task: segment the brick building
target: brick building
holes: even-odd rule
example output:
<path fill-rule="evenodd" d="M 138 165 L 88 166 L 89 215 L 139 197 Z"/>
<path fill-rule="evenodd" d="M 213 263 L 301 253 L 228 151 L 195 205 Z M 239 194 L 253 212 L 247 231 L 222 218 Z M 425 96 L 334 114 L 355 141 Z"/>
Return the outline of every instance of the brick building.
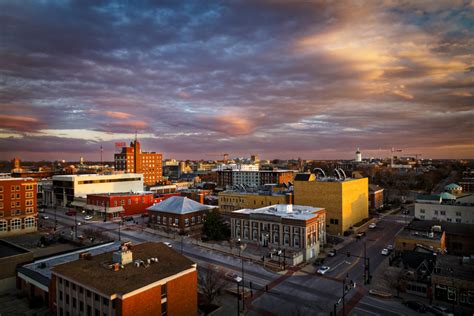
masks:
<path fill-rule="evenodd" d="M 438 226 L 434 226 L 429 228 L 417 228 L 412 226 L 408 226 L 401 230 L 398 234 L 395 239 L 395 251 L 399 252 L 406 251 L 412 251 L 418 247 L 422 247 L 430 250 L 437 253 L 444 254 L 446 253 L 446 235 L 444 231 Z"/>
<path fill-rule="evenodd" d="M 268 184 L 282 184 L 292 182 L 296 172 L 292 170 L 257 170 L 235 169 L 222 169 L 217 171 L 217 187 L 226 189 L 226 187 L 238 185 L 243 185 L 255 187 L 262 186 Z"/>
<path fill-rule="evenodd" d="M 384 189 L 381 187 L 377 185 L 371 184 L 369 184 L 369 209 L 372 210 L 377 210 L 383 207 L 385 205 L 383 204 L 384 198 Z"/>
<path fill-rule="evenodd" d="M 14 235 L 37 231 L 37 183 L 35 179 L 31 178 L 0 178 L 0 237 L 4 237 Z"/>
<path fill-rule="evenodd" d="M 218 193 L 219 212 L 226 213 L 245 208 L 254 209 L 277 204 L 293 204 L 293 196 L 292 192 L 261 192 L 257 192 L 235 191 L 229 190 Z"/>
<path fill-rule="evenodd" d="M 80 255 L 80 259 L 55 266 L 51 269 L 50 296 L 50 307 L 54 315 L 119 315 L 124 316 L 131 315 L 135 316 L 146 315 L 197 315 L 197 267 L 195 263 L 161 243 L 148 242 L 133 246 L 129 243 L 122 243 L 118 250 L 95 255 L 85 252 Z"/>
<path fill-rule="evenodd" d="M 87 195 L 87 204 L 84 209 L 92 210 L 95 213 L 102 216 L 106 213 L 109 220 L 110 219 L 118 217 L 129 216 L 146 213 L 147 208 L 154 204 L 154 197 L 153 193 L 126 193 L 91 194 Z"/>
<path fill-rule="evenodd" d="M 17 266 L 33 260 L 33 253 L 28 250 L 11 243 L 5 240 L 0 239 L 0 295 L 14 292 L 17 284 L 16 279 L 16 270 Z"/>
<path fill-rule="evenodd" d="M 165 200 L 148 208 L 147 210 L 149 214 L 149 219 L 151 227 L 157 229 L 171 229 L 180 233 L 184 233 L 201 228 L 207 212 L 215 208 L 215 206 L 205 205 L 197 202 L 186 197 L 178 196 L 173 196 Z"/>
<path fill-rule="evenodd" d="M 294 264 L 315 259 L 318 255 L 322 246 L 326 243 L 326 213 L 325 209 L 306 206 L 287 204 L 278 204 L 270 206 L 256 209 L 244 209 L 235 211 L 230 213 L 231 221 L 231 237 L 246 243 L 252 243 L 266 247 L 283 249 L 287 250 L 285 255 L 287 263 Z"/>
<path fill-rule="evenodd" d="M 123 147 L 121 153 L 117 153 L 114 155 L 115 169 L 117 171 L 123 171 L 127 173 L 141 173 L 144 177 L 144 184 L 149 186 L 154 185 L 162 180 L 163 173 L 162 166 L 162 154 L 153 152 L 141 152 L 140 143 L 136 138 L 133 142 L 131 142 L 129 147 Z"/>

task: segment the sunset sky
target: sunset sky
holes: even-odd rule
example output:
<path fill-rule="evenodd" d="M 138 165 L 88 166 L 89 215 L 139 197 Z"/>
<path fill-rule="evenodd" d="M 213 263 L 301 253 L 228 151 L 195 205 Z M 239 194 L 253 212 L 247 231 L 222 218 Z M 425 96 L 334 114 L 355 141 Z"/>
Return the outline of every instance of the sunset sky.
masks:
<path fill-rule="evenodd" d="M 403 149 L 404 153 L 421 153 L 423 158 L 474 158 L 474 1 L 277 1 L 123 1 L 101 5 L 96 1 L 0 1 L 0 160 L 18 156 L 25 160 L 56 159 L 78 160 L 81 155 L 87 160 L 98 160 L 102 144 L 105 160 L 113 160 L 114 142 L 132 140 L 136 128 L 144 150 L 162 152 L 165 158 L 190 159 L 219 159 L 226 151 L 233 157 L 257 153 L 262 158 L 351 159 L 359 146 L 364 156 L 387 157 L 391 147 Z"/>

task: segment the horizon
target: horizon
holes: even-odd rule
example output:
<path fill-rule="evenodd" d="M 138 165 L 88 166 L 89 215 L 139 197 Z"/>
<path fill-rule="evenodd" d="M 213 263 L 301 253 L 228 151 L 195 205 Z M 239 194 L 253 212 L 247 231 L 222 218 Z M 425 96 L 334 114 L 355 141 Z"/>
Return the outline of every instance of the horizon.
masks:
<path fill-rule="evenodd" d="M 474 59 L 474 2 L 457 1 L 439 2 L 338 2 L 334 3 L 269 1 L 248 2 L 214 3 L 200 5 L 189 1 L 162 4 L 109 2 L 101 4 L 50 1 L 34 2 L 28 4 L 1 2 L 0 10 L 3 23 L 0 70 L 4 83 L 0 97 L 0 160 L 8 160 L 17 157 L 24 161 L 59 160 L 78 161 L 81 156 L 90 161 L 100 161 L 100 145 L 104 149 L 103 156 L 113 158 L 115 142 L 130 142 L 136 132 L 144 150 L 162 153 L 164 159 L 219 160 L 225 152 L 234 157 L 247 157 L 254 153 L 262 159 L 351 160 L 359 147 L 364 158 L 389 158 L 391 148 L 404 150 L 397 156 L 420 154 L 422 159 L 474 159 Z"/>

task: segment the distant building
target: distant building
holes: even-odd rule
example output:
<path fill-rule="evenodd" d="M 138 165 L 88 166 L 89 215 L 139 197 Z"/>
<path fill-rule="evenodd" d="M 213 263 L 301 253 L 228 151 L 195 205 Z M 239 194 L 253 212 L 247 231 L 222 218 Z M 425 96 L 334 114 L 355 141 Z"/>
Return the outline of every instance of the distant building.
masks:
<path fill-rule="evenodd" d="M 250 161 L 255 164 L 258 164 L 260 161 L 259 156 L 256 154 L 252 154 L 254 155 L 251 155 Z"/>
<path fill-rule="evenodd" d="M 154 204 L 154 196 L 152 192 L 134 193 L 124 192 L 126 193 L 114 193 L 92 194 L 87 195 L 87 204 L 84 209 L 93 211 L 94 213 L 103 217 L 107 214 L 107 218 L 111 219 L 119 217 L 137 215 L 146 213 L 146 209 Z"/>
<path fill-rule="evenodd" d="M 377 185 L 371 184 L 369 184 L 369 209 L 372 210 L 377 210 L 383 207 L 385 205 L 383 204 L 384 198 L 384 189 L 381 187 Z"/>
<path fill-rule="evenodd" d="M 250 192 L 229 190 L 218 193 L 218 195 L 220 212 L 226 213 L 245 208 L 250 209 L 254 209 L 277 204 L 293 204 L 293 192 L 278 192 L 264 191 Z"/>
<path fill-rule="evenodd" d="M 437 220 L 457 223 L 474 224 L 474 195 L 466 195 L 457 197 L 449 193 L 445 192 L 439 195 L 420 195 L 416 198 L 415 207 L 415 218 L 423 220 Z"/>
<path fill-rule="evenodd" d="M 307 173 L 301 173 L 296 176 L 294 182 L 294 203 L 300 205 L 307 205 L 325 208 L 327 213 L 326 218 L 327 231 L 332 234 L 337 234 L 341 235 L 355 225 L 368 217 L 368 205 L 369 201 L 368 190 L 368 178 L 356 179 L 346 178 L 341 174 L 336 177 L 326 177 L 324 173 L 318 178 L 315 174 Z"/>
<path fill-rule="evenodd" d="M 355 162 L 362 162 L 362 155 L 359 149 L 360 148 L 358 148 L 355 154 Z"/>
<path fill-rule="evenodd" d="M 445 192 L 447 192 L 454 195 L 461 195 L 463 190 L 461 186 L 454 183 L 453 183 L 446 185 L 444 188 Z"/>
<path fill-rule="evenodd" d="M 131 142 L 129 147 L 123 147 L 121 153 L 114 154 L 115 170 L 119 171 L 123 171 L 126 173 L 138 173 L 143 174 L 144 180 L 144 184 L 149 186 L 154 185 L 162 180 L 163 173 L 162 166 L 162 154 L 153 152 L 141 152 L 140 143 L 136 138 L 133 142 Z"/>
<path fill-rule="evenodd" d="M 241 185 L 252 187 L 256 187 L 268 184 L 280 184 L 292 182 L 296 172 L 292 170 L 258 170 L 258 165 L 232 165 L 230 166 L 223 166 L 217 169 L 217 187 L 225 189 L 232 186 Z"/>
<path fill-rule="evenodd" d="M 31 178 L 0 178 L 0 237 L 4 237 L 9 236 L 33 232 L 37 231 L 37 183 L 35 179 Z"/>
<path fill-rule="evenodd" d="M 399 252 L 408 251 L 413 251 L 418 247 L 422 247 L 433 253 L 446 254 L 446 235 L 440 226 L 435 226 L 427 228 L 423 228 L 411 226 L 408 226 L 398 233 L 395 239 L 395 251 Z"/>
<path fill-rule="evenodd" d="M 197 202 L 186 197 L 178 196 L 172 196 L 159 203 L 147 208 L 150 226 L 155 229 L 169 229 L 180 233 L 184 233 L 201 228 L 205 217 L 208 211 L 215 208 L 214 206 L 206 205 Z"/>
<path fill-rule="evenodd" d="M 130 173 L 126 174 L 119 174 L 101 175 L 95 174 L 73 175 L 61 175 L 53 176 L 54 201 L 55 205 L 68 206 L 73 202 L 75 198 L 86 198 L 87 194 L 106 193 L 139 192 L 143 192 L 143 175 Z"/>
<path fill-rule="evenodd" d="M 474 231 L 472 228 L 471 224 L 451 223 L 453 222 L 426 220 L 413 220 L 407 228 L 413 231 L 430 232 L 432 231 L 433 227 L 444 232 L 446 236 L 446 246 L 448 254 L 459 256 L 469 256 L 474 254 Z"/>
<path fill-rule="evenodd" d="M 231 237 L 246 243 L 253 243 L 261 246 L 280 249 L 285 249 L 285 261 L 293 265 L 315 259 L 319 254 L 321 248 L 326 242 L 326 234 L 325 221 L 326 212 L 325 209 L 306 206 L 287 204 L 279 204 L 256 209 L 241 209 L 230 213 L 231 221 Z"/>
<path fill-rule="evenodd" d="M 148 242 L 133 246 L 129 243 L 124 243 L 114 251 L 93 255 L 86 251 L 78 255 L 79 259 L 56 265 L 51 270 L 51 277 L 49 291 L 52 312 L 56 315 L 167 315 L 197 315 L 197 267 L 195 263 L 161 243 Z"/>
<path fill-rule="evenodd" d="M 459 184 L 462 188 L 464 193 L 465 192 L 473 192 L 474 194 L 474 170 L 467 170 L 462 173 L 462 178 L 459 182 Z"/>

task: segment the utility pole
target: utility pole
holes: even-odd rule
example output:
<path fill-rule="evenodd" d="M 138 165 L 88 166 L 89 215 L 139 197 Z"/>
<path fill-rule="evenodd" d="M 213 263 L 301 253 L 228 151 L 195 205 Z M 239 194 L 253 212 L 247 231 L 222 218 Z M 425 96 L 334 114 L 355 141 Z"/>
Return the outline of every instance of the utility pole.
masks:
<path fill-rule="evenodd" d="M 361 256 L 353 255 L 349 252 L 347 252 L 347 257 L 353 257 L 360 258 L 364 259 L 364 283 L 366 284 L 370 284 L 371 275 L 370 274 L 370 259 L 371 258 L 367 257 L 366 248 L 366 242 L 364 242 L 364 256 Z"/>

